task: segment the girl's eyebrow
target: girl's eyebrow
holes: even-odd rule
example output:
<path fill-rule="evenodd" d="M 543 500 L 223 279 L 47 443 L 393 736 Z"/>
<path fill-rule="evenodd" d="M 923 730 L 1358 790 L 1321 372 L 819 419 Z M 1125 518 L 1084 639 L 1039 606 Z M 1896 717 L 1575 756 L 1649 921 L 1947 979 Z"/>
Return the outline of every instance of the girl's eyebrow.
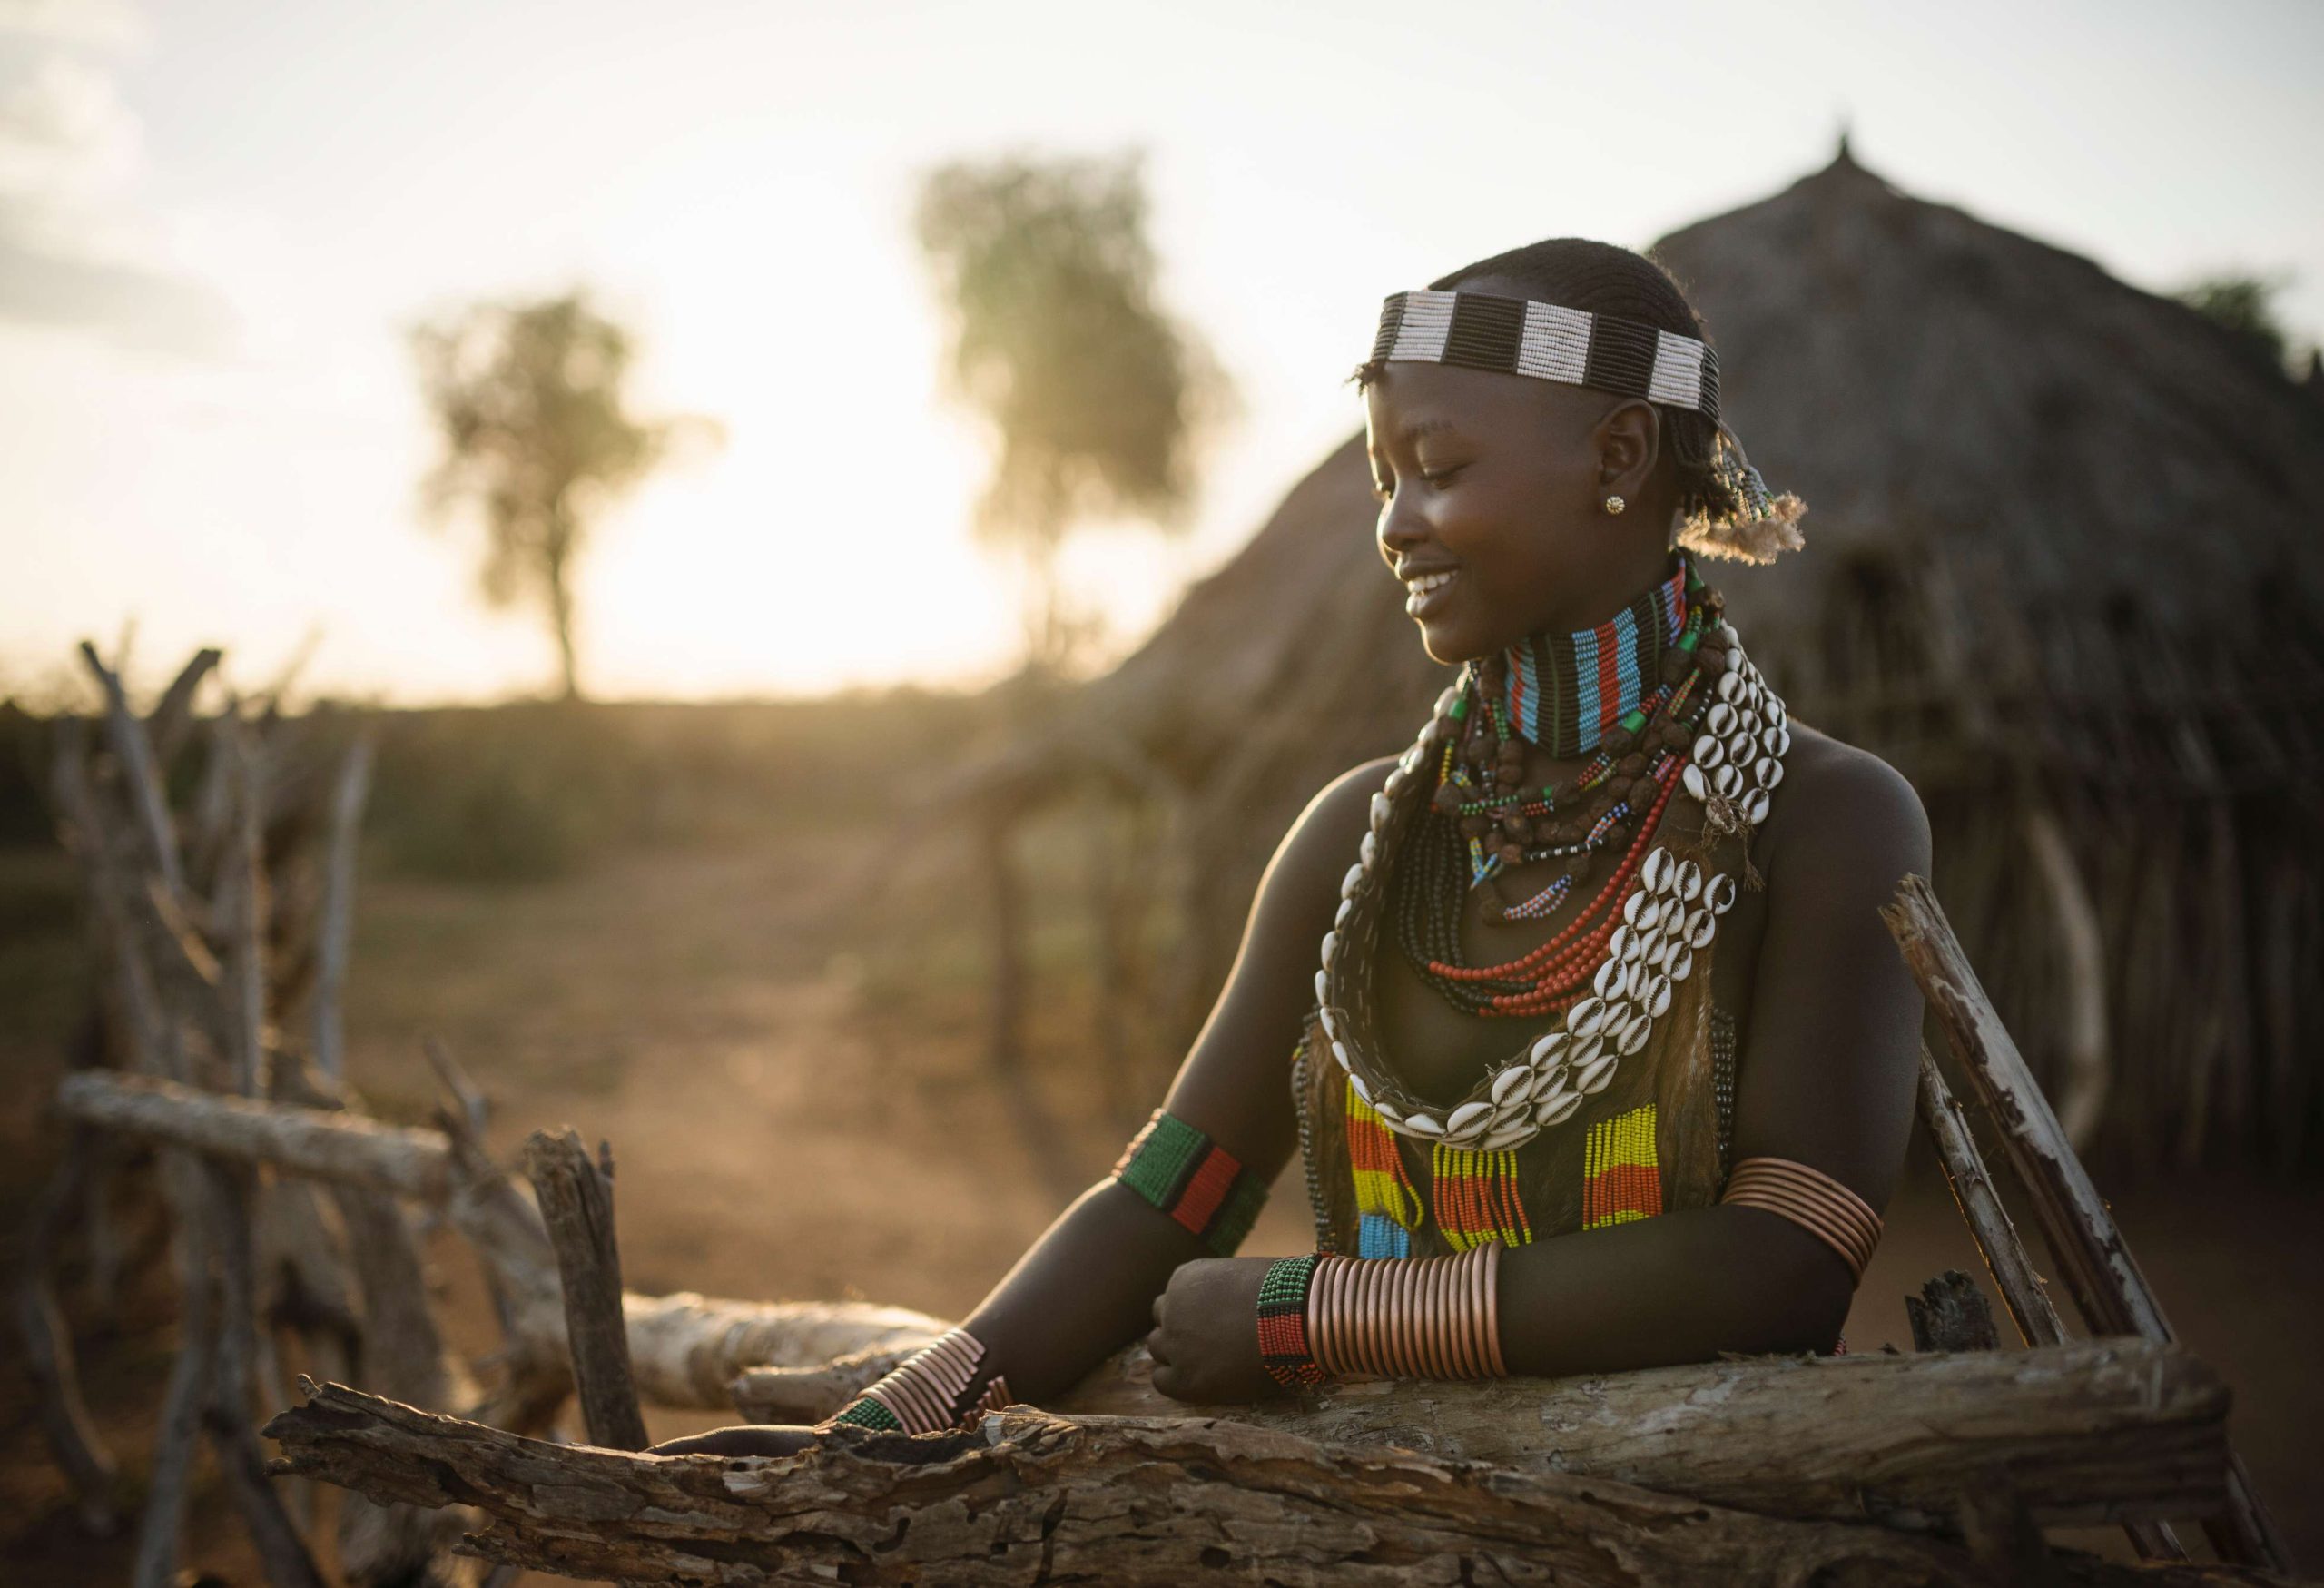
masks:
<path fill-rule="evenodd" d="M 1398 446 L 1408 450 L 1423 439 L 1439 434 L 1457 434 L 1457 426 L 1449 419 L 1442 418 L 1423 418 L 1403 428 L 1397 434 Z M 1384 456 L 1377 449 L 1367 448 L 1367 459 L 1376 468 Z"/>

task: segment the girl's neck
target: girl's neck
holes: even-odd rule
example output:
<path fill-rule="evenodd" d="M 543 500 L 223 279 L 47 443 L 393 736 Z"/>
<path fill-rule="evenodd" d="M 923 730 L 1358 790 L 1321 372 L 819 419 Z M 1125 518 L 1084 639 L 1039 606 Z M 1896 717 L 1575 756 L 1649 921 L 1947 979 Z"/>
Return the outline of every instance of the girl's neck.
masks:
<path fill-rule="evenodd" d="M 1531 635 L 1484 663 L 1483 686 L 1500 700 L 1511 728 L 1553 763 L 1586 756 L 1595 750 L 1605 734 L 1655 688 L 1663 653 L 1678 638 L 1685 616 L 1689 569 L 1682 553 L 1674 555 L 1667 573 L 1602 623 L 1575 631 L 1546 630 Z"/>

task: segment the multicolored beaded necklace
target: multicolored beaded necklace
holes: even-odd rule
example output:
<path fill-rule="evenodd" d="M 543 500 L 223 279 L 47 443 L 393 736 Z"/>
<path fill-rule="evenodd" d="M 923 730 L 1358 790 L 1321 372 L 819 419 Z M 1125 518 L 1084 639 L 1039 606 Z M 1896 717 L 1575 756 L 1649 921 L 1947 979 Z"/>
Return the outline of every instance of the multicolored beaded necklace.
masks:
<path fill-rule="evenodd" d="M 1393 885 L 1399 941 L 1408 962 L 1452 1007 L 1476 1016 L 1532 1016 L 1562 1009 L 1580 997 L 1615 925 L 1609 910 L 1640 863 L 1679 777 L 1702 709 L 1703 684 L 1727 671 L 1728 642 L 1719 620 L 1724 603 L 1682 556 L 1675 571 L 1603 625 L 1574 633 L 1535 635 L 1483 666 L 1465 669 L 1452 711 L 1457 735 L 1441 752 L 1438 787 Z M 1598 854 L 1628 839 L 1620 863 L 1581 915 L 1549 943 L 1507 963 L 1472 967 L 1462 962 L 1458 932 L 1468 893 L 1520 863 L 1562 863 L 1546 887 L 1489 915 L 1505 922 L 1537 919 L 1554 912 L 1594 867 Z M 1553 750 L 1562 758 L 1597 749 L 1596 758 L 1564 783 L 1536 789 L 1521 785 L 1526 742 L 1542 743 L 1531 724 L 1560 735 Z"/>
<path fill-rule="evenodd" d="M 1616 656 L 1615 678 L 1634 677 L 1636 693 L 1613 723 L 1560 703 L 1550 719 L 1599 722 L 1598 755 L 1567 783 L 1537 790 L 1521 787 L 1524 712 L 1508 710 L 1507 680 L 1488 666 L 1465 668 L 1372 800 L 1369 829 L 1342 884 L 1342 903 L 1320 948 L 1315 997 L 1329 1050 L 1369 1117 L 1390 1134 L 1443 1144 L 1511 1170 L 1510 1155 L 1541 1131 L 1565 1123 L 1610 1082 L 1620 1060 L 1640 1052 L 1738 896 L 1738 878 L 1713 864 L 1708 845 L 1730 833 L 1748 835 L 1764 821 L 1790 744 L 1785 705 L 1744 652 L 1718 597 L 1680 557 L 1683 611 L 1672 634 L 1656 592 L 1651 634 L 1669 636 L 1650 667 Z M 1448 1109 L 1414 1097 L 1378 1051 L 1372 987 L 1374 957 L 1393 915 L 1401 948 L 1432 987 L 1464 1012 L 1502 1017 L 1558 1016 L 1554 1029 L 1521 1047 Z M 1603 886 L 1552 940 L 1507 962 L 1472 966 L 1462 962 L 1457 927 L 1472 890 L 1546 848 L 1566 863 L 1545 893 L 1504 909 L 1504 920 L 1545 912 L 1544 894 L 1579 881 L 1619 836 L 1626 845 Z M 1657 841 L 1663 811 L 1680 790 L 1704 808 L 1700 833 L 1671 843 Z M 1617 619 L 1588 638 L 1618 646 L 1625 642 Z"/>

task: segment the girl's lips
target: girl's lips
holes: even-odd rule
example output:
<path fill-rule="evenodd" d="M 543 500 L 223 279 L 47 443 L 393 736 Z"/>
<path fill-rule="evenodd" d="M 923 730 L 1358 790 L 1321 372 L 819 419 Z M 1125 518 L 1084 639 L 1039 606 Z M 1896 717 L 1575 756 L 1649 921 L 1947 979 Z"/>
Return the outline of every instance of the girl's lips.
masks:
<path fill-rule="evenodd" d="M 1408 594 L 1404 607 L 1409 616 L 1424 620 L 1446 602 L 1458 583 L 1459 572 L 1454 569 L 1433 573 L 1407 581 Z"/>

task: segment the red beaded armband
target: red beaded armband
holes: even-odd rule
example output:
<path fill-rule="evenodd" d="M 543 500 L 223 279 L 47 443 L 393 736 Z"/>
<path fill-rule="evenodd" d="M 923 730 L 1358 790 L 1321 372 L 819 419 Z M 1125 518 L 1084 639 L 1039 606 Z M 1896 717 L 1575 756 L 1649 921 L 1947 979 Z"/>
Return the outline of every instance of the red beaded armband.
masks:
<path fill-rule="evenodd" d="M 1205 1134 L 1159 1109 L 1129 1144 L 1113 1170 L 1113 1178 L 1197 1236 L 1219 1257 L 1232 1256 L 1247 1235 L 1265 1199 L 1268 1188 L 1230 1154 L 1215 1145 Z"/>

